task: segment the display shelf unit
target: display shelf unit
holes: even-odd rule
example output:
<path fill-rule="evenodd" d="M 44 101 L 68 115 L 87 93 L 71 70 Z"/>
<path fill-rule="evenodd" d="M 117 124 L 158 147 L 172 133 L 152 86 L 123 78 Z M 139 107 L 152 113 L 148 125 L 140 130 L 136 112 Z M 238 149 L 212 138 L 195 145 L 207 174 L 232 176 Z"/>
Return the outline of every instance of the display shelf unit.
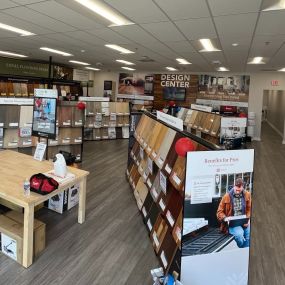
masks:
<path fill-rule="evenodd" d="M 176 142 L 181 138 L 187 137 L 192 141 L 196 151 L 204 151 L 218 148 L 217 146 L 191 134 L 177 130 L 156 119 L 152 114 L 145 112 L 139 113 L 131 114 L 130 142 L 129 147 L 130 151 L 128 165 L 126 172 L 127 178 L 133 191 L 136 202 L 148 231 L 151 242 L 162 267 L 163 267 L 166 274 L 172 268 L 179 270 L 181 253 L 182 220 L 184 204 L 184 184 L 185 178 L 186 158 L 177 155 L 175 148 Z"/>
<path fill-rule="evenodd" d="M 129 138 L 129 103 L 113 102 L 108 102 L 95 101 L 96 97 L 93 101 L 87 101 L 86 104 L 85 116 L 84 135 L 84 140 L 99 140 L 110 139 Z M 92 100 L 91 96 L 88 100 Z"/>

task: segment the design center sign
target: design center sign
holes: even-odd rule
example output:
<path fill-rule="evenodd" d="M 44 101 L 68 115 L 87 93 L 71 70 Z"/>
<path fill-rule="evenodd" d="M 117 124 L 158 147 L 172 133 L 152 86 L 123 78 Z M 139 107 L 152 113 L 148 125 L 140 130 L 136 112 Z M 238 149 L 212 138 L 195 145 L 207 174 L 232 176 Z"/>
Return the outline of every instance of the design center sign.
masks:
<path fill-rule="evenodd" d="M 174 87 L 185 88 L 189 88 L 190 86 L 190 75 L 184 74 L 186 75 L 180 74 L 162 74 L 161 77 L 161 86 L 164 87 Z"/>

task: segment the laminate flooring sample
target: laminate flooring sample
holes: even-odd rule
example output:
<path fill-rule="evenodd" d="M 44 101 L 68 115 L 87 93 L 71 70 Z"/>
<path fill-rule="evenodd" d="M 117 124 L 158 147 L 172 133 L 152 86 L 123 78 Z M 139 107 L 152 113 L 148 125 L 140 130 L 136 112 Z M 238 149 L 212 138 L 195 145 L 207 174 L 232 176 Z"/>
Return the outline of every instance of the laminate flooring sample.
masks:
<path fill-rule="evenodd" d="M 192 110 L 191 117 L 188 124 L 189 127 L 192 128 L 195 122 L 197 116 L 199 112 L 196 110 Z"/>
<path fill-rule="evenodd" d="M 20 128 L 27 127 L 32 127 L 33 117 L 33 106 L 24 106 L 24 105 L 20 107 L 20 119 L 19 126 Z"/>
<path fill-rule="evenodd" d="M 72 111 L 72 107 L 68 106 L 60 106 L 59 109 L 59 113 L 58 122 L 60 127 L 68 127 L 72 126 L 72 116 L 73 118 Z"/>
<path fill-rule="evenodd" d="M 141 177 L 138 182 L 134 191 L 134 193 L 137 203 L 139 210 L 141 210 L 144 202 L 148 193 L 148 189 L 144 183 Z"/>
<path fill-rule="evenodd" d="M 95 102 L 86 102 L 86 115 L 94 115 L 95 113 Z"/>
<path fill-rule="evenodd" d="M 208 133 L 209 133 L 212 127 L 212 125 L 214 121 L 214 116 L 216 115 L 209 113 L 206 118 L 205 124 L 204 124 L 203 128 L 203 132 Z"/>
<path fill-rule="evenodd" d="M 147 219 L 147 218 L 153 203 L 154 203 L 153 199 L 149 191 L 145 200 L 141 211 L 142 211 L 144 222 L 145 224 Z"/>
<path fill-rule="evenodd" d="M 150 194 L 151 194 L 154 201 L 157 202 L 159 196 L 161 191 L 161 189 L 159 185 L 159 182 L 160 176 L 158 172 L 153 182 L 150 190 Z"/>
<path fill-rule="evenodd" d="M 81 144 L 82 142 L 82 128 L 72 128 L 70 129 L 71 131 L 71 143 L 74 144 Z"/>
<path fill-rule="evenodd" d="M 7 82 L 3 81 L 0 81 L 0 96 L 7 96 Z"/>
<path fill-rule="evenodd" d="M 19 97 L 22 95 L 21 92 L 21 83 L 13 83 L 13 90 L 14 96 Z"/>
<path fill-rule="evenodd" d="M 116 135 L 117 139 L 122 139 L 123 137 L 123 132 L 121 127 L 116 127 Z"/>
<path fill-rule="evenodd" d="M 28 83 L 27 86 L 28 97 L 29 96 L 34 96 L 34 88 L 37 88 L 37 86 L 32 83 Z"/>
<path fill-rule="evenodd" d="M 190 122 L 193 110 L 189 109 L 187 112 L 187 113 L 184 120 L 184 124 L 186 127 L 189 123 Z"/>
<path fill-rule="evenodd" d="M 76 127 L 81 126 L 83 126 L 83 111 L 78 109 L 77 107 L 72 107 L 72 126 Z"/>
<path fill-rule="evenodd" d="M 176 160 L 169 178 L 169 180 L 172 184 L 177 190 L 182 191 L 185 183 L 186 162 L 186 158 L 184 157 L 178 156 Z"/>
<path fill-rule="evenodd" d="M 20 83 L 21 93 L 22 96 L 27 97 L 28 95 L 28 84 L 26 83 Z"/>
<path fill-rule="evenodd" d="M 59 131 L 59 144 L 71 144 L 72 142 L 72 136 L 73 128 L 60 128 Z"/>
<path fill-rule="evenodd" d="M 155 148 L 155 152 L 157 148 L 158 147 L 160 148 L 157 151 L 157 156 L 155 160 L 155 162 L 160 169 L 162 169 L 165 163 L 167 156 L 172 144 L 174 139 L 176 135 L 176 131 L 170 128 L 168 128 L 167 132 L 164 137 L 160 146 L 157 146 Z"/>
<path fill-rule="evenodd" d="M 151 240 L 156 253 L 158 253 L 165 237 L 166 233 L 168 229 L 168 226 L 162 215 L 159 215 L 154 226 L 152 231 L 150 235 Z"/>
<path fill-rule="evenodd" d="M 204 112 L 201 112 L 201 116 L 200 123 L 199 122 L 198 130 L 203 131 L 203 130 L 206 120 L 208 113 Z"/>
<path fill-rule="evenodd" d="M 147 144 L 147 146 L 145 150 L 149 157 L 151 153 L 157 140 L 161 129 L 162 129 L 163 125 L 161 123 L 157 122 L 154 125 L 153 129 L 151 130 L 151 134 L 148 139 Z"/>
<path fill-rule="evenodd" d="M 161 125 L 154 144 L 152 147 L 152 150 L 150 154 L 151 159 L 155 161 L 157 158 L 159 150 L 161 146 L 162 145 L 167 133 L 169 128 L 162 124 L 159 125 Z"/>
<path fill-rule="evenodd" d="M 204 113 L 199 111 L 197 111 L 198 113 L 196 117 L 194 122 L 193 123 L 192 128 L 197 129 L 199 128 L 202 118 Z"/>
<path fill-rule="evenodd" d="M 18 129 L 5 129 L 4 132 L 4 143 L 3 147 L 6 148 L 17 148 L 18 146 L 19 138 L 18 133 Z"/>
<path fill-rule="evenodd" d="M 221 121 L 221 116 L 217 115 L 216 114 L 213 122 L 212 127 L 210 131 L 210 134 L 214 136 L 217 136 L 219 133 Z"/>

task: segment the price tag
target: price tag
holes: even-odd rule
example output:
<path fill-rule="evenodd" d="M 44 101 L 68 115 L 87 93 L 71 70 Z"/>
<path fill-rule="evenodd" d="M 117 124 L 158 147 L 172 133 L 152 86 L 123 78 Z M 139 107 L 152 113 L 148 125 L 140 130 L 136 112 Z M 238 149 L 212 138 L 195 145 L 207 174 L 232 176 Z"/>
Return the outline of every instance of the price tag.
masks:
<path fill-rule="evenodd" d="M 70 138 L 65 138 L 67 139 L 63 139 L 62 142 L 64 144 L 69 144 L 70 142 Z"/>
<path fill-rule="evenodd" d="M 147 144 L 145 141 L 143 144 L 144 149 L 145 147 L 146 149 Z"/>
<path fill-rule="evenodd" d="M 29 127 L 23 127 L 25 128 L 20 128 L 19 131 L 19 136 L 22 137 L 30 137 L 32 134 L 32 129 Z"/>
<path fill-rule="evenodd" d="M 181 180 L 177 175 L 175 172 L 172 177 L 175 183 L 179 186 L 181 184 Z"/>
<path fill-rule="evenodd" d="M 172 227 L 173 227 L 175 222 L 169 210 L 168 210 L 166 214 L 167 219 Z"/>
<path fill-rule="evenodd" d="M 154 198 L 156 199 L 154 200 L 157 200 L 158 194 L 156 191 L 156 189 L 154 186 L 151 190 L 151 194 L 152 193 Z"/>
<path fill-rule="evenodd" d="M 153 162 L 149 157 L 148 159 L 148 163 L 147 161 L 148 167 L 148 169 L 151 174 L 153 174 Z"/>
<path fill-rule="evenodd" d="M 23 141 L 23 146 L 29 146 L 33 143 L 32 142 L 31 140 L 26 140 L 28 141 Z"/>
<path fill-rule="evenodd" d="M 153 240 L 157 248 L 158 246 L 159 248 L 159 240 L 158 240 L 156 232 L 154 230 L 152 237 L 153 235 Z"/>
<path fill-rule="evenodd" d="M 79 121 L 75 121 L 75 124 L 74 122 L 75 126 L 82 126 L 82 120 L 77 120 Z"/>
<path fill-rule="evenodd" d="M 143 161 L 144 157 L 144 151 L 142 147 L 140 147 L 140 157 Z"/>
<path fill-rule="evenodd" d="M 145 171 L 143 175 L 144 180 L 148 179 L 147 178 L 147 173 Z"/>
<path fill-rule="evenodd" d="M 158 163 L 161 168 L 162 166 L 164 162 L 164 161 L 160 156 L 157 161 L 157 163 Z"/>
<path fill-rule="evenodd" d="M 152 155 L 154 158 L 154 160 L 157 156 L 156 152 L 154 151 L 153 150 Z"/>
<path fill-rule="evenodd" d="M 16 123 L 9 123 L 9 126 L 12 127 L 18 127 L 18 122 L 14 122 Z"/>
<path fill-rule="evenodd" d="M 150 219 L 147 221 L 147 225 L 150 231 L 152 230 L 152 225 Z"/>
<path fill-rule="evenodd" d="M 150 189 L 152 186 L 152 184 L 149 178 L 147 181 L 147 185 L 149 186 Z"/>
<path fill-rule="evenodd" d="M 70 126 L 71 124 L 70 120 L 69 120 L 65 122 L 63 122 L 63 126 Z"/>
<path fill-rule="evenodd" d="M 166 259 L 164 251 L 162 251 L 160 255 L 160 258 L 162 262 L 165 269 L 167 268 L 168 264 L 167 259 Z"/>
<path fill-rule="evenodd" d="M 36 152 L 35 150 L 34 158 L 35 160 L 42 161 L 43 159 L 46 148 L 47 145 L 44 143 L 37 143 Z"/>
<path fill-rule="evenodd" d="M 145 218 L 147 215 L 147 213 L 145 207 L 143 207 L 142 210 L 142 212 Z"/>
<path fill-rule="evenodd" d="M 159 205 L 163 211 L 165 210 L 166 206 L 163 200 L 161 198 L 159 204 Z"/>
<path fill-rule="evenodd" d="M 160 172 L 160 186 L 164 194 L 166 195 L 167 187 L 167 178 L 162 172 L 161 170 Z"/>
<path fill-rule="evenodd" d="M 80 138 L 78 138 L 73 141 L 76 143 L 82 143 L 82 139 Z"/>
<path fill-rule="evenodd" d="M 176 227 L 175 232 L 176 235 L 179 241 L 181 241 L 181 228 L 180 227 Z"/>
<path fill-rule="evenodd" d="M 171 172 L 172 168 L 170 168 L 168 164 L 166 164 L 165 169 L 165 170 L 169 175 Z"/>
<path fill-rule="evenodd" d="M 151 151 L 151 147 L 148 146 L 147 148 L 147 152 L 150 152 Z"/>

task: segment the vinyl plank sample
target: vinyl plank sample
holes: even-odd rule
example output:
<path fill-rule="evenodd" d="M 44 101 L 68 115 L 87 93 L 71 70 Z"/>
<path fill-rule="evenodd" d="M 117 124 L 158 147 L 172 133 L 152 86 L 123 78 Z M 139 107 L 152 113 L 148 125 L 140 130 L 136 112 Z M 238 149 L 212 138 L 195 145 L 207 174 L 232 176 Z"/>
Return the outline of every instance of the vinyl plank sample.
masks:
<path fill-rule="evenodd" d="M 169 128 L 162 124 L 161 123 L 161 127 L 154 144 L 152 148 L 152 151 L 150 155 L 151 159 L 153 159 L 155 161 L 157 158 L 159 150 L 164 141 Z"/>
<path fill-rule="evenodd" d="M 82 142 L 82 128 L 73 128 L 69 129 L 71 130 L 71 144 L 81 144 Z"/>
<path fill-rule="evenodd" d="M 156 121 L 152 130 L 150 130 L 151 135 L 149 137 L 147 143 L 147 147 L 145 149 L 146 153 L 150 156 L 151 153 L 158 137 L 159 133 L 163 126 L 161 123 L 157 122 Z"/>
<path fill-rule="evenodd" d="M 195 110 L 192 110 L 191 117 L 188 124 L 189 127 L 192 128 L 195 122 L 197 116 L 199 112 Z"/>

